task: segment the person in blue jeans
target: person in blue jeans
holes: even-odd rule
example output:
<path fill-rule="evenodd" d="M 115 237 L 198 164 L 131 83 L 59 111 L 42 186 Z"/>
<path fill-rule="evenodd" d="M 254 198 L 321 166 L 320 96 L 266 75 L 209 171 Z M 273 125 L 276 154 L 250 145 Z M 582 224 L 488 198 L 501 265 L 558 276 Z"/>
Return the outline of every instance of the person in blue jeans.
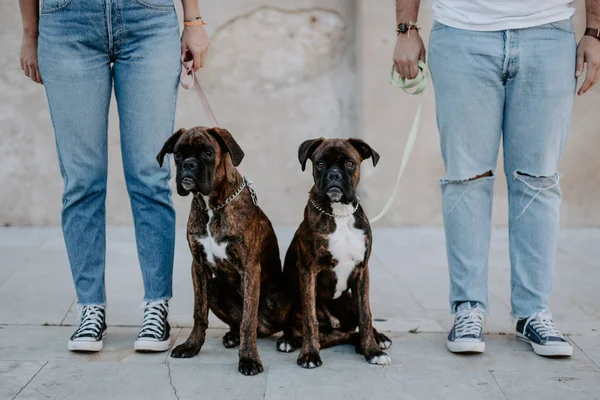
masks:
<path fill-rule="evenodd" d="M 583 94 L 600 80 L 600 0 L 586 0 L 587 29 L 578 47 L 571 19 L 575 11 L 570 0 L 433 0 L 434 22 L 429 45 L 429 64 L 435 91 L 437 120 L 446 175 L 441 181 L 443 210 L 450 278 L 450 306 L 455 315 L 454 324 L 448 336 L 447 347 L 451 352 L 483 352 L 485 348 L 482 325 L 488 309 L 487 275 L 491 228 L 493 189 L 499 145 L 504 144 L 504 170 L 508 183 L 509 219 L 509 247 L 511 266 L 511 306 L 516 322 L 517 337 L 531 344 L 535 353 L 546 356 L 571 356 L 573 349 L 556 327 L 550 313 L 549 300 L 553 285 L 561 196 L 557 169 L 568 135 L 577 78 L 581 76 L 587 63 L 586 78 L 577 94 Z M 398 35 L 393 57 L 395 66 L 400 75 L 408 79 L 416 77 L 419 59 L 425 61 L 425 49 L 416 25 L 420 0 L 396 0 Z"/>
<path fill-rule="evenodd" d="M 183 0 L 184 18 L 188 22 L 180 38 L 178 19 L 172 0 L 43 0 L 40 11 L 39 0 L 20 0 L 23 28 L 21 66 L 28 77 L 45 87 L 56 139 L 56 145 L 61 174 L 64 182 L 62 227 L 80 310 L 80 325 L 68 342 L 69 351 L 98 351 L 102 349 L 106 328 L 105 259 L 105 202 L 108 163 L 107 152 L 108 118 L 111 93 L 114 89 L 118 107 L 122 156 L 127 187 L 133 212 L 138 252 L 145 290 L 143 323 L 134 347 L 137 351 L 166 351 L 169 347 L 168 301 L 172 296 L 172 279 L 175 233 L 175 216 L 168 183 L 170 176 L 169 163 L 161 168 L 154 157 L 173 130 L 182 50 L 188 49 L 193 55 L 196 69 L 203 65 L 208 46 L 208 39 L 199 14 L 197 0 Z"/>

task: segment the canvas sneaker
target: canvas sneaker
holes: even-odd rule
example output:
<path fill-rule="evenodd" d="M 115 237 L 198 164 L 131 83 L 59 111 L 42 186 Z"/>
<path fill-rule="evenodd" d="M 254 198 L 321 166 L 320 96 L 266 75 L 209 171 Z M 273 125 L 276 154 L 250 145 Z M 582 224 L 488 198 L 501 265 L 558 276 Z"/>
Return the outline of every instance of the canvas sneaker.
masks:
<path fill-rule="evenodd" d="M 142 309 L 144 313 L 144 320 L 137 338 L 134 344 L 134 350 L 144 352 L 162 352 L 168 350 L 170 346 L 170 326 L 168 322 L 168 315 L 169 309 L 167 301 L 164 300 L 155 302 L 147 302 L 143 304 Z"/>
<path fill-rule="evenodd" d="M 564 337 L 556 327 L 551 314 L 545 311 L 534 314 L 528 318 L 518 320 L 516 328 L 517 332 L 516 335 L 518 339 L 530 344 L 536 354 L 543 356 L 554 357 L 569 357 L 573 355 L 573 347 Z"/>
<path fill-rule="evenodd" d="M 106 316 L 106 306 L 86 305 L 81 308 L 80 315 L 80 324 L 78 328 L 71 337 L 68 343 L 68 349 L 72 351 L 93 352 L 100 351 L 103 347 L 103 339 L 106 334 L 107 327 L 105 322 Z"/>
<path fill-rule="evenodd" d="M 485 349 L 485 344 L 483 336 L 483 327 L 484 311 L 477 302 L 470 301 L 461 303 L 457 308 L 453 326 L 447 338 L 447 347 L 450 352 L 457 353 L 483 353 Z"/>

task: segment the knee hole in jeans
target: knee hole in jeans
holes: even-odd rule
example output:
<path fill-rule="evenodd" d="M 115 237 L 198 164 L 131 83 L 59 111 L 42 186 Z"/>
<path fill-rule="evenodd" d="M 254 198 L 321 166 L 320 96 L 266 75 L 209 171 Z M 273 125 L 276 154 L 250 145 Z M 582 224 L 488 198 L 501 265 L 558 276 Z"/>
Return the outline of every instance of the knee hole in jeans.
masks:
<path fill-rule="evenodd" d="M 518 170 L 514 172 L 513 179 L 520 181 L 529 189 L 534 193 L 526 204 L 522 204 L 526 193 L 524 190 L 521 200 L 522 211 L 520 213 L 515 219 L 520 218 L 541 193 L 547 190 L 549 190 L 559 185 L 560 177 L 558 173 L 556 173 L 549 175 L 539 175 L 522 172 Z"/>

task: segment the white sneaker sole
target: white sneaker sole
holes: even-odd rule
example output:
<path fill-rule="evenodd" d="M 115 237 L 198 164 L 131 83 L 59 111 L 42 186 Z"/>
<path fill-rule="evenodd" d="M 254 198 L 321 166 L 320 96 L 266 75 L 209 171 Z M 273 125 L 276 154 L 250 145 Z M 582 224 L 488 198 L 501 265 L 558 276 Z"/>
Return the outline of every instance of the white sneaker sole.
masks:
<path fill-rule="evenodd" d="M 530 341 L 530 340 L 521 333 L 517 332 L 516 337 L 520 340 L 531 345 L 535 353 L 541 356 L 550 357 L 571 357 L 573 354 L 573 348 L 571 344 L 567 343 L 560 345 L 539 345 Z"/>
<path fill-rule="evenodd" d="M 140 352 L 162 352 L 167 351 L 170 347 L 170 338 L 164 341 L 140 340 L 136 340 L 134 344 L 134 350 Z"/>
<path fill-rule="evenodd" d="M 451 341 L 447 340 L 447 347 L 450 352 L 455 353 L 483 353 L 485 350 L 485 342 L 476 340 L 470 341 L 464 341 L 466 340 L 458 341 Z"/>
<path fill-rule="evenodd" d="M 102 334 L 102 339 L 98 341 L 72 340 L 68 340 L 68 350 L 76 352 L 98 352 L 102 350 L 103 346 L 103 340 L 106 335 L 106 330 Z"/>

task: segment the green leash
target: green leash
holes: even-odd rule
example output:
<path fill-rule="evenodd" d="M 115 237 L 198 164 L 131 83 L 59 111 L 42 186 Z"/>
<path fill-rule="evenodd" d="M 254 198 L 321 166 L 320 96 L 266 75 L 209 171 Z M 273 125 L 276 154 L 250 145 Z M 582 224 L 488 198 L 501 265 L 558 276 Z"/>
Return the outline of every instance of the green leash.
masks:
<path fill-rule="evenodd" d="M 419 105 L 413 121 L 404 151 L 399 171 L 394 189 L 389 199 L 383 208 L 374 218 L 370 219 L 371 224 L 382 218 L 390 209 L 396 199 L 399 189 L 401 180 L 411 155 L 419 131 L 423 101 L 423 93 L 429 82 L 429 70 L 427 66 L 423 61 L 419 61 L 418 64 L 419 71 L 415 79 L 407 81 L 398 74 L 393 66 L 390 74 L 389 81 L 392 86 L 401 88 L 407 94 L 420 96 Z"/>

